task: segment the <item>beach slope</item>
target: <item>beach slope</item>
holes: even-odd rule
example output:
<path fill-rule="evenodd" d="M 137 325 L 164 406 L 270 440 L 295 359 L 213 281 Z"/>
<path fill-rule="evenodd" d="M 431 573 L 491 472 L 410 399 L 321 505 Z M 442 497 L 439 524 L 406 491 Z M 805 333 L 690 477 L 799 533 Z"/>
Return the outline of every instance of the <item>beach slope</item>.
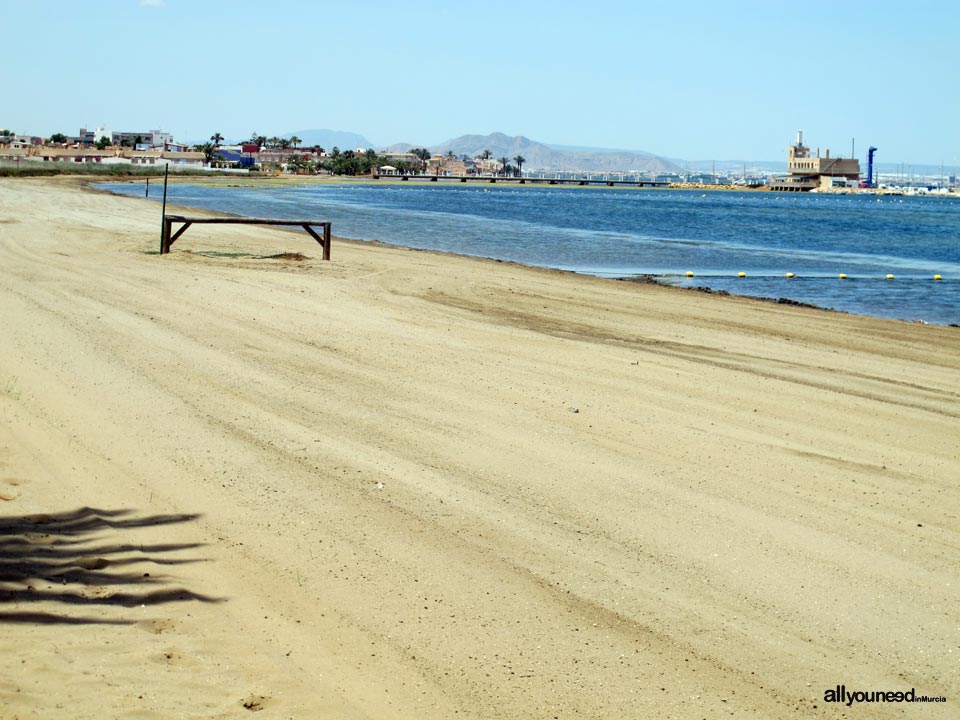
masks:
<path fill-rule="evenodd" d="M 159 205 L 86 190 L 73 180 L 3 180 L 0 190 L 0 716 L 22 718 L 236 718 L 259 710 L 265 718 L 673 718 L 950 717 L 960 699 L 960 441 L 960 331 L 593 278 L 490 261 L 334 240 L 332 263 L 306 235 L 259 226 L 193 226 L 166 256 L 158 256 Z M 825 691 L 842 683 L 849 690 L 909 690 L 948 698 L 947 704 L 846 706 L 824 702 Z M 301 252 L 305 260 L 269 256 Z"/>

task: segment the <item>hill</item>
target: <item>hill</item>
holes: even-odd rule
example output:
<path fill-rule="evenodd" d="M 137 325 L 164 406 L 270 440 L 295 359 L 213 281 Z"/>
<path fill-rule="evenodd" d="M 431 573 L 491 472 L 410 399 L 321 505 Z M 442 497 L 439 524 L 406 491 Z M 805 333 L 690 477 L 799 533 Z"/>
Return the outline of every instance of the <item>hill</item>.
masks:
<path fill-rule="evenodd" d="M 511 159 L 519 154 L 525 158 L 524 169 L 531 171 L 591 171 L 606 172 L 633 171 L 656 172 L 676 172 L 681 168 L 671 161 L 652 154 L 643 152 L 586 148 L 573 150 L 544 144 L 522 136 L 509 136 L 502 133 L 493 133 L 488 135 L 465 135 L 428 148 L 433 152 L 444 153 L 451 151 L 456 155 L 464 154 L 475 157 L 485 150 L 490 150 L 495 158 L 507 157 Z M 390 147 L 394 150 L 405 150 L 410 147 L 407 143 Z"/>
<path fill-rule="evenodd" d="M 371 148 L 375 145 L 360 134 L 350 132 L 327 129 L 307 129 L 288 132 L 282 137 L 298 136 L 302 141 L 301 146 L 306 147 L 318 145 L 328 150 L 337 147 L 342 150 L 354 150 L 358 148 Z"/>

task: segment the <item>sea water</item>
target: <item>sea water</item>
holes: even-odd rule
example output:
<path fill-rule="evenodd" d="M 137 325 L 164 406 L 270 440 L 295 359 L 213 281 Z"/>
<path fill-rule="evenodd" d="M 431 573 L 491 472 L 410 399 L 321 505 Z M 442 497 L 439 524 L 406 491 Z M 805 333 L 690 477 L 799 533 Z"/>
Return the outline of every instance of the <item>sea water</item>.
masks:
<path fill-rule="evenodd" d="M 960 324 L 960 198 L 932 197 L 675 190 L 595 187 L 501 186 L 472 183 L 419 182 L 371 184 L 313 184 L 266 187 L 217 187 L 183 184 L 170 185 L 168 202 L 253 217 L 331 220 L 337 236 L 507 260 L 609 277 L 655 276 L 661 282 L 760 297 L 783 298 L 851 313 L 943 324 Z M 144 186 L 113 183 L 100 186 L 118 193 L 142 195 Z M 152 188 L 151 199 L 160 200 L 159 188 Z"/>

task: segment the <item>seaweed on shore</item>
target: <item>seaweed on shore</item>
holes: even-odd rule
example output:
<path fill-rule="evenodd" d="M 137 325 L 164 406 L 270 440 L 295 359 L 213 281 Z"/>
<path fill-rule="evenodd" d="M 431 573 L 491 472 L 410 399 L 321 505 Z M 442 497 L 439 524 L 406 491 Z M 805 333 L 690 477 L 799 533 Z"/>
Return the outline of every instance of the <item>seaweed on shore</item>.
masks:
<path fill-rule="evenodd" d="M 840 312 L 833 308 L 825 307 L 810 303 L 806 303 L 783 297 L 777 298 L 761 297 L 760 300 L 788 305 L 832 312 Z"/>
<path fill-rule="evenodd" d="M 824 311 L 829 312 L 845 312 L 835 309 L 799 301 L 784 297 L 776 297 L 745 295 L 738 296 L 765 302 Z M 668 281 L 668 276 L 652 274 L 640 274 L 636 275 L 616 278 L 617 280 L 642 284 L 649 284 L 664 285 L 670 287 L 677 287 L 679 286 Z M 735 295 L 727 290 L 716 290 L 707 286 L 690 286 L 681 289 L 720 296 L 730 296 Z"/>
<path fill-rule="evenodd" d="M 744 297 L 765 302 L 817 310 L 828 312 L 844 312 L 831 308 L 825 307 L 810 303 L 803 302 L 784 297 L 776 297 L 744 295 Z M 686 289 L 724 296 L 731 296 L 730 292 L 723 290 L 714 290 L 708 287 L 692 287 Z"/>

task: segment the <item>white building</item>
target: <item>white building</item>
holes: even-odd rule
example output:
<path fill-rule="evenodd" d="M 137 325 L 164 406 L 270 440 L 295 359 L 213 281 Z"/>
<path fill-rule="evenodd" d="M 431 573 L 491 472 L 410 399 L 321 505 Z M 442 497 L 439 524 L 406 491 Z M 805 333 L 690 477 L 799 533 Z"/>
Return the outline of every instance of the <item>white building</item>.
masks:
<path fill-rule="evenodd" d="M 105 137 L 112 141 L 112 132 L 105 128 L 101 127 L 89 130 L 85 128 L 81 128 L 78 137 L 79 141 L 84 144 L 94 144 L 100 140 L 100 138 Z"/>
<path fill-rule="evenodd" d="M 151 148 L 167 148 L 174 143 L 172 134 L 163 132 L 162 130 L 150 130 L 148 131 L 126 132 L 115 132 L 111 135 L 113 144 L 118 146 L 125 145 L 136 149 L 145 150 Z"/>
<path fill-rule="evenodd" d="M 107 128 L 101 127 L 92 129 L 81 128 L 77 140 L 83 144 L 94 144 L 99 141 L 101 137 L 107 137 L 114 146 L 136 147 L 135 149 L 145 150 L 157 147 L 166 149 L 175 144 L 172 134 L 158 129 L 138 131 L 112 131 Z"/>

